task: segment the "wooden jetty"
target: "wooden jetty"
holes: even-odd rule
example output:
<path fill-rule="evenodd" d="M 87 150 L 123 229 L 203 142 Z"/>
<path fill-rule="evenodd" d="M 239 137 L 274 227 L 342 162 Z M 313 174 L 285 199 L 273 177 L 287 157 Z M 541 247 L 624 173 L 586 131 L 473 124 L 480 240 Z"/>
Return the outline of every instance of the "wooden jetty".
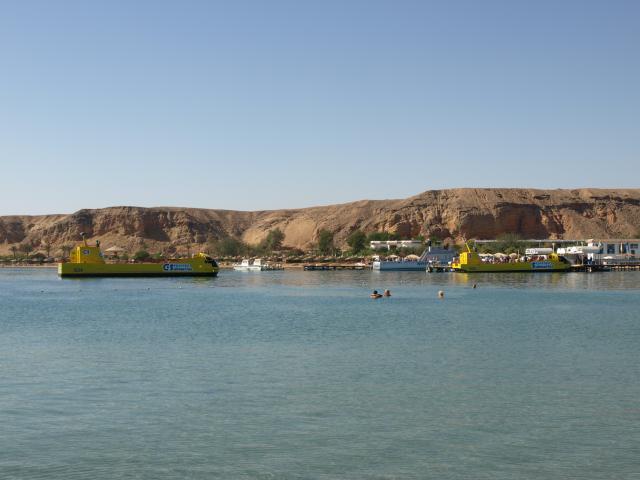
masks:
<path fill-rule="evenodd" d="M 603 272 L 612 270 L 606 265 L 602 264 L 575 264 L 571 266 L 571 272 L 585 272 L 589 273 L 596 272 Z"/>
<path fill-rule="evenodd" d="M 342 270 L 365 270 L 370 268 L 369 266 L 350 264 L 306 264 L 302 267 L 306 271 L 319 271 Z"/>
<path fill-rule="evenodd" d="M 639 271 L 640 269 L 640 263 L 621 263 L 619 264 L 615 264 L 607 265 L 607 266 L 610 270 L 621 271 Z"/>
<path fill-rule="evenodd" d="M 594 272 L 617 271 L 640 271 L 640 263 L 636 262 L 626 262 L 624 263 L 615 263 L 613 264 L 597 263 L 576 264 L 571 266 L 571 271 L 580 272 L 587 272 L 589 273 Z"/>

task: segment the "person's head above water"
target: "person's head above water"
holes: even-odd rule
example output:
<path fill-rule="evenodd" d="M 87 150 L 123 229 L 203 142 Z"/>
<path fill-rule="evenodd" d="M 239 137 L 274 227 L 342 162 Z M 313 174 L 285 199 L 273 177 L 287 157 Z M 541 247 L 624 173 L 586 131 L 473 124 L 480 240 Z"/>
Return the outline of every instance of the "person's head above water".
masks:
<path fill-rule="evenodd" d="M 386 289 L 384 291 L 384 296 L 391 296 L 391 294 L 390 290 Z"/>

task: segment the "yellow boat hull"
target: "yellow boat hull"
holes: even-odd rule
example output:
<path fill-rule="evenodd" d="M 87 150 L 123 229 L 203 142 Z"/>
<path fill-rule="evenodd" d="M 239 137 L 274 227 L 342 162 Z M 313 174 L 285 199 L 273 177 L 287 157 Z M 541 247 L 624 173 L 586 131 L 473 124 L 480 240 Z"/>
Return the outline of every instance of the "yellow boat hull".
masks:
<path fill-rule="evenodd" d="M 100 250 L 100 245 L 97 240 L 95 246 L 89 245 L 83 237 L 83 243 L 75 247 L 70 255 L 70 262 L 58 263 L 58 274 L 62 277 L 115 277 L 186 276 L 216 276 L 219 270 L 217 263 L 205 253 L 199 253 L 190 258 L 166 260 L 162 263 L 106 263 Z"/>
<path fill-rule="evenodd" d="M 161 263 L 115 264 L 67 263 L 58 264 L 58 274 L 62 277 L 125 277 L 180 276 L 216 276 L 219 269 L 208 263 L 197 261 L 190 260 L 186 261 L 178 261 Z"/>
<path fill-rule="evenodd" d="M 100 265 L 94 264 L 60 263 L 58 266 L 58 274 L 62 277 L 215 277 L 218 273 L 218 269 L 208 265 L 191 265 L 183 263 L 156 263 L 124 264 L 108 264 Z"/>
<path fill-rule="evenodd" d="M 502 263 L 490 264 L 486 263 L 478 264 L 462 264 L 456 263 L 452 264 L 452 268 L 456 271 L 471 273 L 474 272 L 557 272 L 568 271 L 571 267 L 567 264 L 555 261 L 546 261 L 542 262 L 524 262 Z"/>
<path fill-rule="evenodd" d="M 491 263 L 483 262 L 479 255 L 469 249 L 469 252 L 461 252 L 458 260 L 453 262 L 451 266 L 454 271 L 464 272 L 468 273 L 481 272 L 561 272 L 571 270 L 571 265 L 565 258 L 552 253 L 546 258 L 533 261 L 515 261 Z"/>

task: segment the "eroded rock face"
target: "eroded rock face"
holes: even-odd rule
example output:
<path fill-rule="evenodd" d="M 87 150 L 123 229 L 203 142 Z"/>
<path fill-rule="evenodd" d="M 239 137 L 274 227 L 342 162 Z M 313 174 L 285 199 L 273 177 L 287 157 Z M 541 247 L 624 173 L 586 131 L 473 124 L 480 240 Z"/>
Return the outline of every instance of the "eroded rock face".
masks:
<path fill-rule="evenodd" d="M 490 239 L 510 231 L 527 238 L 558 238 L 627 237 L 635 235 L 640 228 L 640 189 L 615 190 L 593 189 L 569 190 L 501 189 L 453 189 L 430 191 L 402 200 L 367 200 L 337 205 L 287 210 L 248 212 L 209 209 L 117 207 L 79 211 L 69 215 L 13 216 L 0 217 L 0 253 L 6 254 L 12 245 L 28 242 L 37 249 L 44 243 L 52 243 L 52 252 L 80 240 L 82 231 L 91 239 L 100 239 L 105 247 L 116 245 L 133 251 L 144 245 L 155 251 L 169 248 L 195 248 L 212 240 L 232 235 L 254 244 L 261 241 L 271 229 L 280 228 L 285 234 L 285 245 L 304 249 L 310 247 L 317 239 L 318 233 L 322 228 L 334 232 L 336 243 L 342 244 L 353 230 L 395 232 L 408 237 L 417 235 L 434 236 L 451 241 L 460 241 L 465 238 Z"/>

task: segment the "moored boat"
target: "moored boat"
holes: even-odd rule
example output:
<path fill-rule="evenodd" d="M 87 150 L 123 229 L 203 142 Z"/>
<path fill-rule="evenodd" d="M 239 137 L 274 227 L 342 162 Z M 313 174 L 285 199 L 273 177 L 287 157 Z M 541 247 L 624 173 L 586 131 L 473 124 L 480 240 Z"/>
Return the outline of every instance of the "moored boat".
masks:
<path fill-rule="evenodd" d="M 239 271 L 263 271 L 263 265 L 260 259 L 256 259 L 252 262 L 248 259 L 243 259 L 240 264 L 233 264 L 233 269 Z"/>
<path fill-rule="evenodd" d="M 409 255 L 405 258 L 401 258 L 395 255 L 389 256 L 386 260 L 382 260 L 379 256 L 375 256 L 372 266 L 373 270 L 389 271 L 420 271 L 424 272 L 431 266 L 441 266 L 446 265 L 454 259 L 454 251 L 444 248 L 432 246 L 430 242 L 420 257 L 413 255 Z"/>
<path fill-rule="evenodd" d="M 157 276 L 216 276 L 219 268 L 215 260 L 204 253 L 199 253 L 190 258 L 168 260 L 160 263 L 105 263 L 98 241 L 95 246 L 90 246 L 83 237 L 83 243 L 72 250 L 69 262 L 58 263 L 58 274 L 62 277 L 112 277 L 127 276 L 134 277 Z"/>
<path fill-rule="evenodd" d="M 248 259 L 244 259 L 239 263 L 233 264 L 233 269 L 237 271 L 262 271 L 281 270 L 284 268 L 278 264 L 271 264 L 267 262 L 262 262 L 263 259 L 257 258 L 252 262 Z"/>
<path fill-rule="evenodd" d="M 389 271 L 387 270 L 398 271 L 426 271 L 428 263 L 427 261 L 418 259 L 400 259 L 400 258 L 389 260 L 383 260 L 375 256 L 372 265 L 372 270 Z"/>
<path fill-rule="evenodd" d="M 458 258 L 452 262 L 451 267 L 454 271 L 471 273 L 472 272 L 541 272 L 568 271 L 572 268 L 570 262 L 564 257 L 552 252 L 545 255 L 541 255 L 532 257 L 524 257 L 525 259 L 504 259 L 507 261 L 490 262 L 483 260 L 479 254 L 471 250 L 467 244 L 467 252 L 461 252 Z"/>

